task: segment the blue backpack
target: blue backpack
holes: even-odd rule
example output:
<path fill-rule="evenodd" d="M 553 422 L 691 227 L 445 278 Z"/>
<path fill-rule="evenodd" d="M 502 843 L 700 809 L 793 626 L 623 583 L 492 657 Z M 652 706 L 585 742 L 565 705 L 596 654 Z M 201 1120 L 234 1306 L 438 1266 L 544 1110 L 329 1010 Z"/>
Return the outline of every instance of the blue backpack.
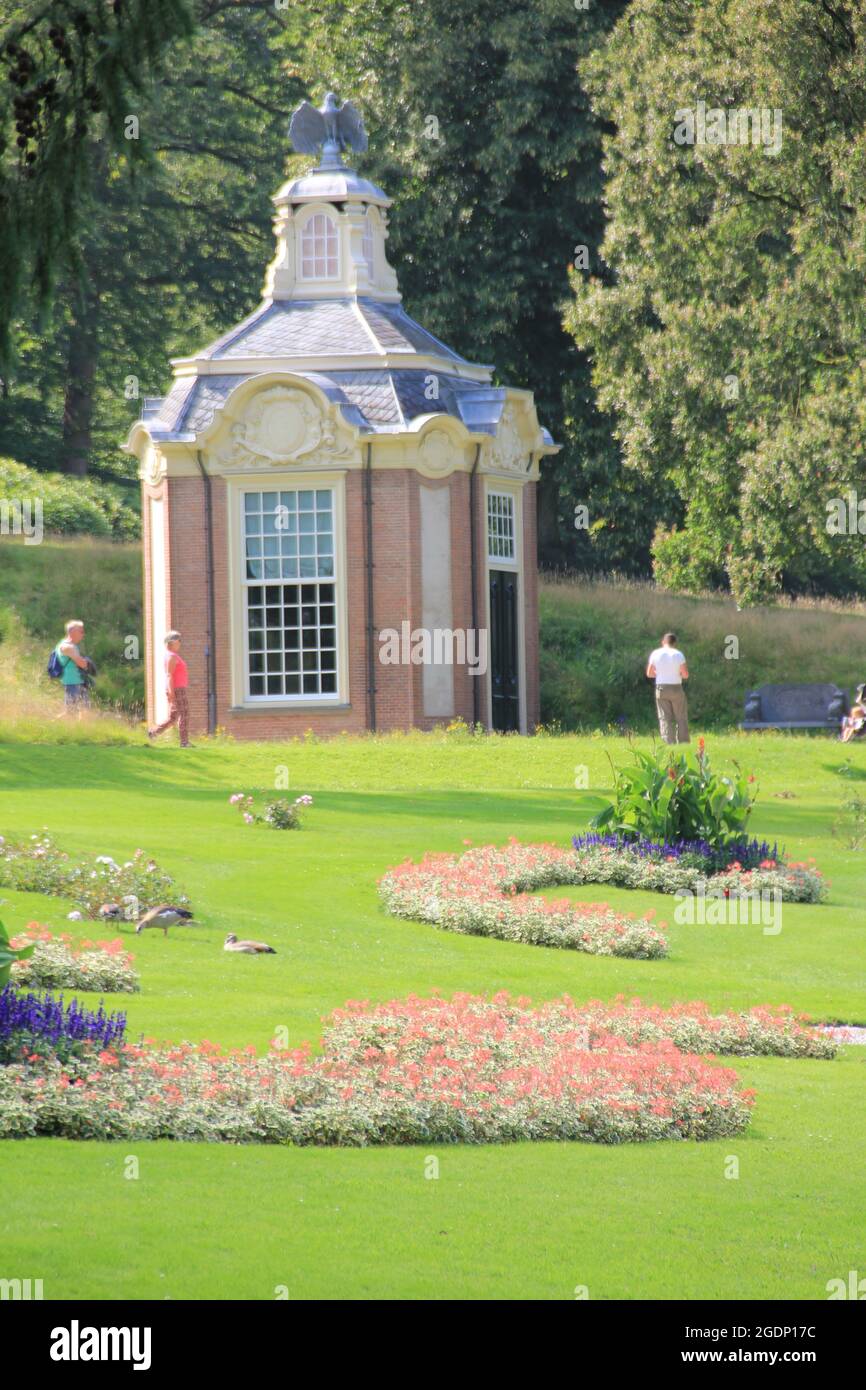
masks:
<path fill-rule="evenodd" d="M 58 679 L 62 677 L 64 666 L 59 656 L 57 649 L 53 648 L 50 655 L 47 666 L 47 672 L 50 678 L 54 679 Z"/>

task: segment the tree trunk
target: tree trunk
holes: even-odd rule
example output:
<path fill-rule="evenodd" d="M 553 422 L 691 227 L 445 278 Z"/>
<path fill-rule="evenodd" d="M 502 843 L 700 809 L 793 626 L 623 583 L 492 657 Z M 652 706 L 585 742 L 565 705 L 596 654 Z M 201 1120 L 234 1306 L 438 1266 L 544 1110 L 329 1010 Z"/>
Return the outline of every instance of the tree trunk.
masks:
<path fill-rule="evenodd" d="M 63 472 L 78 476 L 87 475 L 92 443 L 95 377 L 98 359 L 98 324 L 99 302 L 98 291 L 91 283 L 76 294 L 73 305 L 68 348 L 61 456 L 61 468 Z"/>

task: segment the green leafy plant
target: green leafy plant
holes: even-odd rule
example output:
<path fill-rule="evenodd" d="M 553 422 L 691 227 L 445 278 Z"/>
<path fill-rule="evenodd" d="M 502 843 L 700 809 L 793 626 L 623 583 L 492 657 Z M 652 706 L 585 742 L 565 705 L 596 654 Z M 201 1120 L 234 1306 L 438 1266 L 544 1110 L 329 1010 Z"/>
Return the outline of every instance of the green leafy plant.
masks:
<path fill-rule="evenodd" d="M 31 956 L 35 948 L 35 942 L 20 948 L 11 948 L 10 940 L 4 924 L 0 921 L 0 991 L 9 983 L 12 965 Z"/>
<path fill-rule="evenodd" d="M 736 775 L 728 776 L 713 772 L 701 738 L 696 755 L 666 748 L 652 755 L 634 750 L 632 765 L 617 769 L 611 764 L 614 774 L 614 798 L 591 821 L 592 828 L 618 834 L 628 839 L 644 837 L 660 842 L 705 841 L 711 847 L 720 848 L 744 835 L 757 794 L 751 788 L 755 777 L 745 775 L 735 762 Z"/>
<path fill-rule="evenodd" d="M 266 824 L 277 830 L 301 829 L 301 817 L 303 809 L 313 804 L 310 796 L 305 794 L 290 802 L 284 798 L 273 798 L 266 803 L 263 814 L 256 813 L 254 796 L 236 792 L 229 799 L 229 803 L 237 807 L 246 824 Z"/>
<path fill-rule="evenodd" d="M 844 836 L 845 847 L 850 850 L 862 850 L 866 845 L 866 799 L 854 792 L 842 802 L 840 812 L 832 827 L 832 835 L 837 836 Z"/>

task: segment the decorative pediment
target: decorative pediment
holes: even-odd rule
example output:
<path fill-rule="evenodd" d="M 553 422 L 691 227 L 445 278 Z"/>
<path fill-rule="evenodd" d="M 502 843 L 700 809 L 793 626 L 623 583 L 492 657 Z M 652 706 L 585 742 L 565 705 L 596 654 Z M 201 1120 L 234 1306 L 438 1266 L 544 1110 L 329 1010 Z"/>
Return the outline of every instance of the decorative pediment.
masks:
<path fill-rule="evenodd" d="M 286 383 L 275 383 L 258 390 L 233 393 L 214 425 L 209 451 L 214 464 L 225 469 L 257 469 L 298 465 L 323 467 L 349 463 L 358 459 L 353 430 L 341 420 L 337 408 L 310 390 Z"/>

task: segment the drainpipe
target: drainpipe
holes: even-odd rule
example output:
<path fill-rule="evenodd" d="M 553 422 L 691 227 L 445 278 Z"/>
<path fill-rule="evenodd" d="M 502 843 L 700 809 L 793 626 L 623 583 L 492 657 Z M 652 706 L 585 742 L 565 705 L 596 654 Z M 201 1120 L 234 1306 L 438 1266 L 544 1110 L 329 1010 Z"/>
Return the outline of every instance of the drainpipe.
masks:
<path fill-rule="evenodd" d="M 376 709 L 374 600 L 373 575 L 374 566 L 373 553 L 373 509 L 372 486 L 372 444 L 368 442 L 366 464 L 364 471 L 364 501 L 366 529 L 365 559 L 366 575 L 366 636 L 368 679 L 367 683 L 368 699 L 368 728 L 372 733 L 377 730 Z"/>
<path fill-rule="evenodd" d="M 206 573 L 207 579 L 207 633 L 206 646 L 208 733 L 213 734 L 216 728 L 216 678 L 214 569 L 212 491 L 211 479 L 204 465 L 202 452 L 197 450 L 197 461 L 204 482 L 205 502 Z"/>
<path fill-rule="evenodd" d="M 469 482 L 470 546 L 471 617 L 472 627 L 477 639 L 478 627 L 477 571 L 476 498 L 476 476 L 480 458 L 481 446 L 478 442 Z M 479 676 L 472 676 L 472 685 L 473 725 L 479 724 Z"/>

